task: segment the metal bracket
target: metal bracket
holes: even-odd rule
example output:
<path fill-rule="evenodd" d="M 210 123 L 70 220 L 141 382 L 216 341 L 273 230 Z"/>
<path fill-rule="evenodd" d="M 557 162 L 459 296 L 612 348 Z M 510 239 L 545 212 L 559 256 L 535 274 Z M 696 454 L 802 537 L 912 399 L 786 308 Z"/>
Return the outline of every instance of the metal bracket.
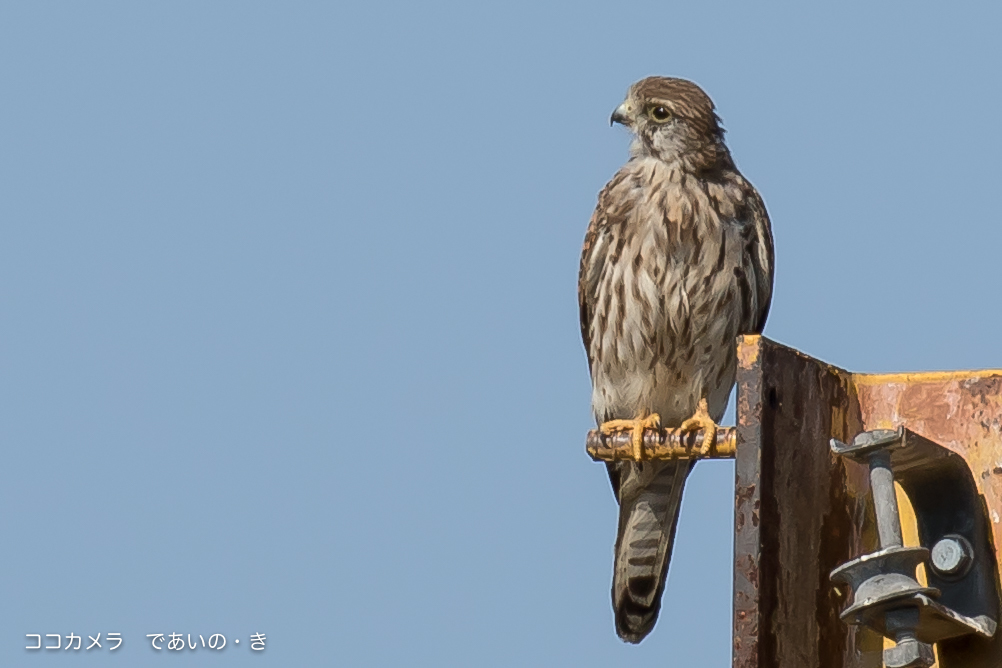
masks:
<path fill-rule="evenodd" d="M 929 667 L 934 661 L 931 643 L 971 634 L 992 638 L 998 625 L 994 615 L 998 609 L 993 578 L 994 569 L 985 529 L 986 525 L 972 474 L 963 459 L 949 450 L 901 427 L 896 430 L 877 430 L 860 433 L 850 445 L 832 438 L 831 447 L 833 453 L 868 465 L 881 549 L 843 564 L 831 572 L 831 579 L 848 584 L 854 598 L 841 616 L 846 623 L 867 626 L 896 641 L 897 646 L 883 651 L 886 668 Z M 899 481 L 915 511 L 922 547 L 904 547 L 893 481 Z M 927 564 L 929 586 L 923 586 L 914 577 L 916 567 L 921 563 Z"/>

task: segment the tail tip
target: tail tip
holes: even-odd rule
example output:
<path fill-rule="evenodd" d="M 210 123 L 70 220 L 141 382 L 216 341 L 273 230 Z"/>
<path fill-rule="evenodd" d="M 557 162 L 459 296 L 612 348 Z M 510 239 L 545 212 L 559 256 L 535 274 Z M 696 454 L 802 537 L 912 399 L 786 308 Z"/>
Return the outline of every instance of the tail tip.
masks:
<path fill-rule="evenodd" d="M 624 602 L 624 604 L 616 607 L 616 633 L 625 642 L 638 645 L 653 629 L 658 618 L 659 606 L 651 608 L 632 605 L 628 602 Z"/>

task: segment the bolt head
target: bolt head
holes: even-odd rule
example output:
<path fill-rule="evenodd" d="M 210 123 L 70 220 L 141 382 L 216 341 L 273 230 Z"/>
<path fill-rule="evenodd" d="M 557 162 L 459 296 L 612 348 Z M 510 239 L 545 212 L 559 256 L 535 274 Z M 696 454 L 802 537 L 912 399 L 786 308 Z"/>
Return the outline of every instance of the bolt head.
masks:
<path fill-rule="evenodd" d="M 939 540 L 933 547 L 931 551 L 931 565 L 934 571 L 939 575 L 952 578 L 961 577 L 966 574 L 973 560 L 973 549 L 968 541 L 964 537 L 957 535 L 948 535 Z"/>

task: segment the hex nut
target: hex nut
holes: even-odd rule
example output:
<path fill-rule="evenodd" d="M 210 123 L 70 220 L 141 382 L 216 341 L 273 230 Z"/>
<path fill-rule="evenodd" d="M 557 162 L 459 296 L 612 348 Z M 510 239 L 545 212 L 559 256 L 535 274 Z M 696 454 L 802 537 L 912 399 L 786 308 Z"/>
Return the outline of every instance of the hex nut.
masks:
<path fill-rule="evenodd" d="M 967 573 L 973 561 L 973 549 L 968 540 L 960 535 L 952 534 L 943 537 L 932 547 L 930 560 L 932 568 L 936 574 L 944 577 L 955 578 L 961 577 Z"/>
<path fill-rule="evenodd" d="M 931 645 L 919 641 L 913 638 L 900 642 L 897 646 L 883 650 L 883 656 L 885 668 L 928 668 L 934 664 L 935 656 Z"/>

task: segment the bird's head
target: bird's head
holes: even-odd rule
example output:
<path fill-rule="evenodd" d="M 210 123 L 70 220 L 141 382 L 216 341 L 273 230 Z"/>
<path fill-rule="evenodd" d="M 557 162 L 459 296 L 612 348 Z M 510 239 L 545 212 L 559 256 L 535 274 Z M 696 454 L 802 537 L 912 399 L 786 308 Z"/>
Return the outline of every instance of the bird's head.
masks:
<path fill-rule="evenodd" d="M 624 101 L 611 115 L 610 124 L 619 123 L 630 129 L 635 137 L 630 151 L 636 156 L 657 158 L 666 162 L 681 162 L 697 169 L 710 168 L 722 159 L 730 159 L 723 141 L 724 131 L 714 110 L 713 102 L 699 86 L 684 79 L 661 77 L 647 77 L 631 86 Z"/>

